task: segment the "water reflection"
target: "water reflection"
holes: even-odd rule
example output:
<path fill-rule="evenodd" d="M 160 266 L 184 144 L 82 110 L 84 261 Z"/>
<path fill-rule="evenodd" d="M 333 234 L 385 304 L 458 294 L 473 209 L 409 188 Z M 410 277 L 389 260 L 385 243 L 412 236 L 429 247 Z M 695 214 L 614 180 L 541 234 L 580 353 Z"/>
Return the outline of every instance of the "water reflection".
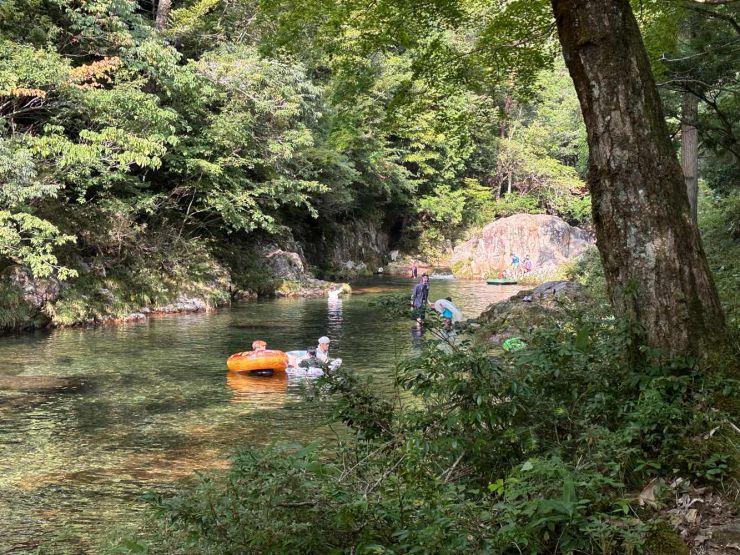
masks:
<path fill-rule="evenodd" d="M 410 327 L 411 343 L 411 351 L 416 354 L 420 354 L 423 348 L 424 342 L 424 328 L 415 323 Z"/>
<path fill-rule="evenodd" d="M 288 386 L 288 378 L 284 372 L 278 372 L 271 376 L 253 376 L 247 373 L 227 372 L 226 383 L 232 391 L 231 403 L 248 403 L 253 406 L 262 408 L 269 407 L 277 407 L 282 405 L 286 398 L 285 394 Z"/>
<path fill-rule="evenodd" d="M 328 311 L 328 336 L 333 340 L 339 340 L 341 337 L 343 329 L 343 301 L 341 297 L 337 296 L 331 296 L 327 299 Z"/>

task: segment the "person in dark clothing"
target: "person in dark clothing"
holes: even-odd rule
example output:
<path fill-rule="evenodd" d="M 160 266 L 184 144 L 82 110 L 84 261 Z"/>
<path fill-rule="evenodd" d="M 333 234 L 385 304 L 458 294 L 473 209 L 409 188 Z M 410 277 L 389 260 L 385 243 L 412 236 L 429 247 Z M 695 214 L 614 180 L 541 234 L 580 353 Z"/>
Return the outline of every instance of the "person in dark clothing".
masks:
<path fill-rule="evenodd" d="M 415 279 L 416 277 L 417 279 L 418 271 L 418 267 L 416 261 L 413 261 L 412 267 L 411 270 L 411 277 Z"/>
<path fill-rule="evenodd" d="M 426 273 L 421 275 L 421 281 L 413 289 L 411 297 L 411 304 L 414 310 L 414 318 L 419 325 L 423 324 L 425 316 L 426 307 L 428 303 L 429 285 L 429 279 Z"/>
<path fill-rule="evenodd" d="M 314 347 L 308 347 L 307 350 L 307 357 L 299 363 L 299 367 L 306 368 L 320 368 L 322 365 L 322 361 L 317 358 L 317 349 Z"/>

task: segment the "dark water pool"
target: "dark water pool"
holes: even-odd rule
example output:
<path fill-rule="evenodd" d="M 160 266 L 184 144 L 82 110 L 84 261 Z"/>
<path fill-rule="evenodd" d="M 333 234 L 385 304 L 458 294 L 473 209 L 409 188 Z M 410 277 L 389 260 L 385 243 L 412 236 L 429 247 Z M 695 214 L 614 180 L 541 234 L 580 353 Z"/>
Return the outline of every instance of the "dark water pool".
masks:
<path fill-rule="evenodd" d="M 332 337 L 331 354 L 362 374 L 373 375 L 381 387 L 398 359 L 410 353 L 418 342 L 411 321 L 388 322 L 372 302 L 380 294 L 401 290 L 410 292 L 411 280 L 379 278 L 353 284 L 356 293 L 338 300 L 325 299 L 269 300 L 242 303 L 211 314 L 163 317 L 136 324 L 90 329 L 67 329 L 0 339 L 0 379 L 9 376 L 42 376 L 72 378 L 70 386 L 50 390 L 0 391 L 0 553 L 27 553 L 42 545 L 54 553 L 94 553 L 110 531 L 136 525 L 144 505 L 139 495 L 150 490 L 164 491 L 198 471 L 228 466 L 228 455 L 240 446 L 261 445 L 276 441 L 301 442 L 328 434 L 315 407 L 302 401 L 300 383 L 278 378 L 266 379 L 227 376 L 224 359 L 231 353 L 247 349 L 255 337 L 266 340 L 270 348 L 289 350 L 313 345 L 321 334 Z M 488 286 L 480 282 L 432 280 L 430 300 L 452 295 L 466 316 L 476 316 L 490 303 L 516 293 L 517 286 Z"/>

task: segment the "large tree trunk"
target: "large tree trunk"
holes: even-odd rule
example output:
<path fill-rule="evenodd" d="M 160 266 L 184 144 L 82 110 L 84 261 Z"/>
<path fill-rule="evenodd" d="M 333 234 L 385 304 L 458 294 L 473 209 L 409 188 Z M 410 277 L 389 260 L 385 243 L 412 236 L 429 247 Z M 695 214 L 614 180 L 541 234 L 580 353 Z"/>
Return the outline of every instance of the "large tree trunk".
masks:
<path fill-rule="evenodd" d="M 681 164 L 685 181 L 692 219 L 695 223 L 697 220 L 698 180 L 698 130 L 696 126 L 698 115 L 698 97 L 688 92 L 683 97 L 681 116 Z"/>
<path fill-rule="evenodd" d="M 171 7 L 172 0 L 159 0 L 157 4 L 157 9 L 156 13 L 155 26 L 158 31 L 163 31 L 166 27 Z"/>
<path fill-rule="evenodd" d="M 577 91 L 587 129 L 590 152 L 588 181 L 592 197 L 593 219 L 612 304 L 618 314 L 630 318 L 641 326 L 646 343 L 677 355 L 704 355 L 718 341 L 724 341 L 724 318 L 696 226 L 691 217 L 682 171 L 671 142 L 644 46 L 628 0 L 551 0 L 565 60 Z"/>

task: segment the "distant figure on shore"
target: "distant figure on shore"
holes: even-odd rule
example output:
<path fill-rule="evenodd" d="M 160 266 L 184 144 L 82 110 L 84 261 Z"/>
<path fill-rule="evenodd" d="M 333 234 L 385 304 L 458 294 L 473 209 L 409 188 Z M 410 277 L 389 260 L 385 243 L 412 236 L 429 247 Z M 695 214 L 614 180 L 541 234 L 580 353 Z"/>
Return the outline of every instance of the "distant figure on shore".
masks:
<path fill-rule="evenodd" d="M 511 261 L 512 273 L 515 277 L 518 274 L 520 261 L 519 257 L 514 253 L 511 253 Z"/>
<path fill-rule="evenodd" d="M 421 326 L 424 322 L 426 307 L 428 302 L 429 286 L 429 279 L 426 273 L 421 275 L 421 281 L 413 288 L 411 298 L 411 304 L 414 310 L 413 316 L 417 323 Z"/>
<path fill-rule="evenodd" d="M 411 277 L 415 279 L 417 278 L 418 272 L 418 267 L 416 261 L 413 261 L 411 271 Z"/>
<path fill-rule="evenodd" d="M 523 269 L 525 274 L 531 272 L 532 268 L 532 262 L 529 255 L 526 255 L 523 264 Z"/>

